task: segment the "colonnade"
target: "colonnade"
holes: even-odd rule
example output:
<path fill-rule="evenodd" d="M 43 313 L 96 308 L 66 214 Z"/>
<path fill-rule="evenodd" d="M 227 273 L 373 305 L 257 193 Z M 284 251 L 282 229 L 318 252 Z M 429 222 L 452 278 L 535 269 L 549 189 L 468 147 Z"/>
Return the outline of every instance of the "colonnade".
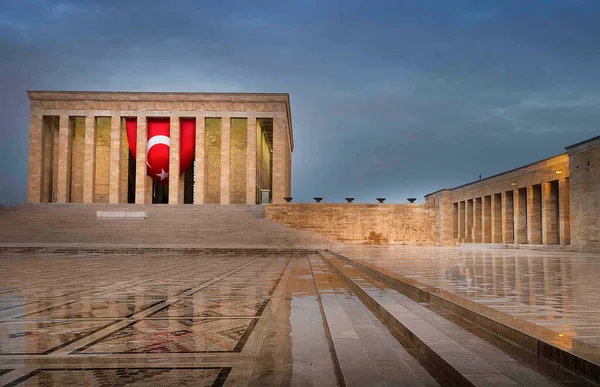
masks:
<path fill-rule="evenodd" d="M 452 223 L 453 240 L 463 243 L 541 244 L 555 244 L 566 245 L 570 244 L 569 213 L 569 178 L 560 178 L 538 184 L 516 187 L 514 189 L 481 196 L 471 195 L 463 195 L 463 200 L 454 201 L 452 205 Z"/>
<path fill-rule="evenodd" d="M 189 171 L 188 180 L 193 181 L 193 204 L 260 204 L 261 191 L 269 191 L 270 197 L 283 201 L 283 197 L 289 196 L 291 156 L 285 118 L 277 114 L 269 116 L 259 112 L 204 112 L 197 114 L 188 112 L 139 112 L 134 116 L 137 121 L 137 139 L 135 160 L 130 160 L 124 118 L 133 116 L 115 112 L 87 112 L 83 111 L 57 112 L 49 111 L 31 115 L 28 202 L 134 203 L 145 204 L 152 203 L 152 180 L 147 174 L 146 156 L 148 119 L 152 117 L 170 117 L 170 150 L 169 171 L 168 202 L 173 205 L 186 202 L 184 196 L 186 177 L 179 172 L 180 118 L 194 118 L 196 127 L 195 161 Z M 132 188 L 128 182 L 131 178 L 134 183 Z"/>

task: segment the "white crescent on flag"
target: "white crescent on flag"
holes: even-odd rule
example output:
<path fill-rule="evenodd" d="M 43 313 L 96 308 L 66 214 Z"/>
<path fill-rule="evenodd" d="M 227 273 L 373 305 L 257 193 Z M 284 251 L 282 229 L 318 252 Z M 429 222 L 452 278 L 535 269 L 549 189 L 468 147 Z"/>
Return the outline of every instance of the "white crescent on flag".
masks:
<path fill-rule="evenodd" d="M 162 135 L 156 135 L 149 139 L 147 143 L 146 159 L 148 160 L 148 156 L 150 149 L 154 146 L 159 144 L 163 144 L 169 147 L 170 149 L 170 138 L 166 136 Z M 153 167 L 149 165 L 148 161 L 147 160 L 147 166 L 151 168 Z"/>

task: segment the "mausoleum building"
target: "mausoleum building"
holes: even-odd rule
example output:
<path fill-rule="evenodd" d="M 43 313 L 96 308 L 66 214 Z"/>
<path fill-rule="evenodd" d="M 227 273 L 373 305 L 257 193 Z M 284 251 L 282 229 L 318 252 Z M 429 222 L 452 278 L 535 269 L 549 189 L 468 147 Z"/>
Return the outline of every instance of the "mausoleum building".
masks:
<path fill-rule="evenodd" d="M 291 193 L 291 161 L 293 142 L 289 94 L 241 93 L 85 92 L 28 91 L 31 103 L 28 190 L 28 202 L 90 203 L 253 204 L 280 202 Z"/>

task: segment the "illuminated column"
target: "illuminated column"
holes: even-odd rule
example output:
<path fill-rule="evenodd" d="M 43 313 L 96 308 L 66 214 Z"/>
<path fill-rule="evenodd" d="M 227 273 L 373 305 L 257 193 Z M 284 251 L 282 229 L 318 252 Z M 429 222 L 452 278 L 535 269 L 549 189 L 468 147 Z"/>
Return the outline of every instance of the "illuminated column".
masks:
<path fill-rule="evenodd" d="M 542 244 L 559 244 L 559 231 L 558 217 L 559 213 L 558 202 L 558 181 L 553 181 L 542 184 L 542 221 L 543 227 Z"/>
<path fill-rule="evenodd" d="M 110 156 L 109 189 L 109 203 L 119 203 L 122 188 L 121 184 L 121 164 L 122 143 L 121 124 L 121 118 L 119 115 L 113 114 L 111 118 Z"/>
<path fill-rule="evenodd" d="M 43 127 L 42 115 L 34 115 L 33 112 L 30 116 L 29 154 L 28 165 L 28 203 L 39 203 L 41 200 L 42 172 L 43 159 L 42 144 L 42 125 Z"/>
<path fill-rule="evenodd" d="M 135 204 L 140 204 L 151 203 L 151 199 L 148 203 L 147 193 L 149 181 L 148 181 L 146 159 L 147 135 L 147 125 L 146 116 L 142 115 L 137 115 L 137 126 L 136 163 L 136 177 L 135 200 Z M 151 181 L 150 183 L 150 190 L 151 188 Z"/>
<path fill-rule="evenodd" d="M 491 196 L 490 195 L 482 197 L 482 243 L 492 243 L 491 232 L 492 225 L 491 218 L 491 214 L 492 210 L 491 205 Z"/>
<path fill-rule="evenodd" d="M 514 197 L 515 209 L 514 213 L 515 225 L 514 229 L 515 243 L 520 244 L 527 244 L 527 191 L 525 187 L 521 189 L 514 189 Z"/>
<path fill-rule="evenodd" d="M 482 198 L 474 198 L 473 201 L 473 242 L 477 243 L 481 243 L 482 241 Z"/>
<path fill-rule="evenodd" d="M 198 115 L 196 118 L 196 135 L 195 158 L 195 171 L 194 194 L 194 204 L 204 204 L 205 200 L 205 191 L 204 193 L 205 185 L 205 119 L 204 115 Z"/>
<path fill-rule="evenodd" d="M 542 209 L 541 185 L 527 186 L 527 243 L 532 244 L 542 244 Z"/>
<path fill-rule="evenodd" d="M 502 205 L 502 194 L 492 194 L 491 197 L 491 243 L 502 243 L 502 214 L 503 210 Z"/>
<path fill-rule="evenodd" d="M 465 242 L 469 243 L 473 242 L 473 220 L 474 200 L 472 199 L 468 199 L 470 200 L 466 200 L 466 219 L 465 224 L 466 222 Z"/>
<path fill-rule="evenodd" d="M 564 178 L 560 177 L 558 183 L 558 190 L 559 212 L 559 237 L 561 245 L 570 245 L 570 207 L 569 184 L 569 178 Z"/>
<path fill-rule="evenodd" d="M 221 118 L 221 179 L 220 200 L 220 204 L 230 204 L 230 151 L 231 129 L 231 118 L 227 116 Z"/>
<path fill-rule="evenodd" d="M 96 121 L 93 114 L 88 114 L 85 118 L 85 128 L 84 151 L 83 182 L 83 203 L 92 203 L 95 183 L 94 179 L 95 177 L 95 157 L 96 125 Z"/>
<path fill-rule="evenodd" d="M 287 127 L 285 118 L 275 117 L 273 119 L 273 135 L 272 180 L 272 203 L 283 203 L 286 195 L 286 183 L 285 168 L 286 148 L 288 145 L 286 140 L 287 136 L 286 135 Z"/>
<path fill-rule="evenodd" d="M 514 199 L 515 191 L 507 191 L 502 194 L 502 243 L 509 244 L 515 243 L 514 232 L 514 218 L 515 214 Z"/>
<path fill-rule="evenodd" d="M 183 191 L 183 176 L 180 176 L 180 118 L 177 116 L 170 116 L 170 140 L 169 163 L 169 183 L 168 187 L 169 193 L 168 198 L 169 204 L 181 204 L 180 197 L 180 191 Z"/>
<path fill-rule="evenodd" d="M 466 220 L 465 211 L 465 201 L 460 201 L 458 204 L 458 234 L 457 238 L 459 242 L 463 242 L 465 237 L 465 218 Z"/>
<path fill-rule="evenodd" d="M 69 202 L 70 190 L 69 177 L 70 179 L 70 158 L 69 119 L 69 115 L 61 115 L 59 118 L 59 128 L 58 151 L 58 172 L 57 195 L 57 203 L 64 203 Z"/>
<path fill-rule="evenodd" d="M 257 141 L 256 136 L 257 132 L 256 123 L 256 117 L 247 117 L 247 161 L 246 192 L 247 190 L 246 204 L 256 204 L 256 148 L 257 150 L 256 141 Z"/>

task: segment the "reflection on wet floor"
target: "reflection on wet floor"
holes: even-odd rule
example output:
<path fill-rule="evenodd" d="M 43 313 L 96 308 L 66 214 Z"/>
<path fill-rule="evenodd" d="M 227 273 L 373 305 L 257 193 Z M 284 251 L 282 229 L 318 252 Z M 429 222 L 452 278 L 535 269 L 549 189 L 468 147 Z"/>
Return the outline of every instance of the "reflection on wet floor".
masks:
<path fill-rule="evenodd" d="M 472 249 L 395 246 L 347 246 L 338 251 L 350 258 L 367 262 L 427 285 L 447 291 L 513 316 L 518 317 L 566 336 L 600 348 L 600 257 L 595 254 L 545 252 L 528 250 Z"/>
<path fill-rule="evenodd" d="M 3 271 L 0 286 L 0 385 L 27 385 L 60 386 L 75 384 L 91 386 L 234 385 L 264 386 L 268 385 L 319 386 L 354 385 L 451 385 L 450 380 L 392 327 L 371 306 L 367 307 L 318 253 L 297 252 L 246 252 L 235 255 L 214 253 L 198 255 L 190 253 L 119 255 L 5 254 L 1 256 Z"/>

